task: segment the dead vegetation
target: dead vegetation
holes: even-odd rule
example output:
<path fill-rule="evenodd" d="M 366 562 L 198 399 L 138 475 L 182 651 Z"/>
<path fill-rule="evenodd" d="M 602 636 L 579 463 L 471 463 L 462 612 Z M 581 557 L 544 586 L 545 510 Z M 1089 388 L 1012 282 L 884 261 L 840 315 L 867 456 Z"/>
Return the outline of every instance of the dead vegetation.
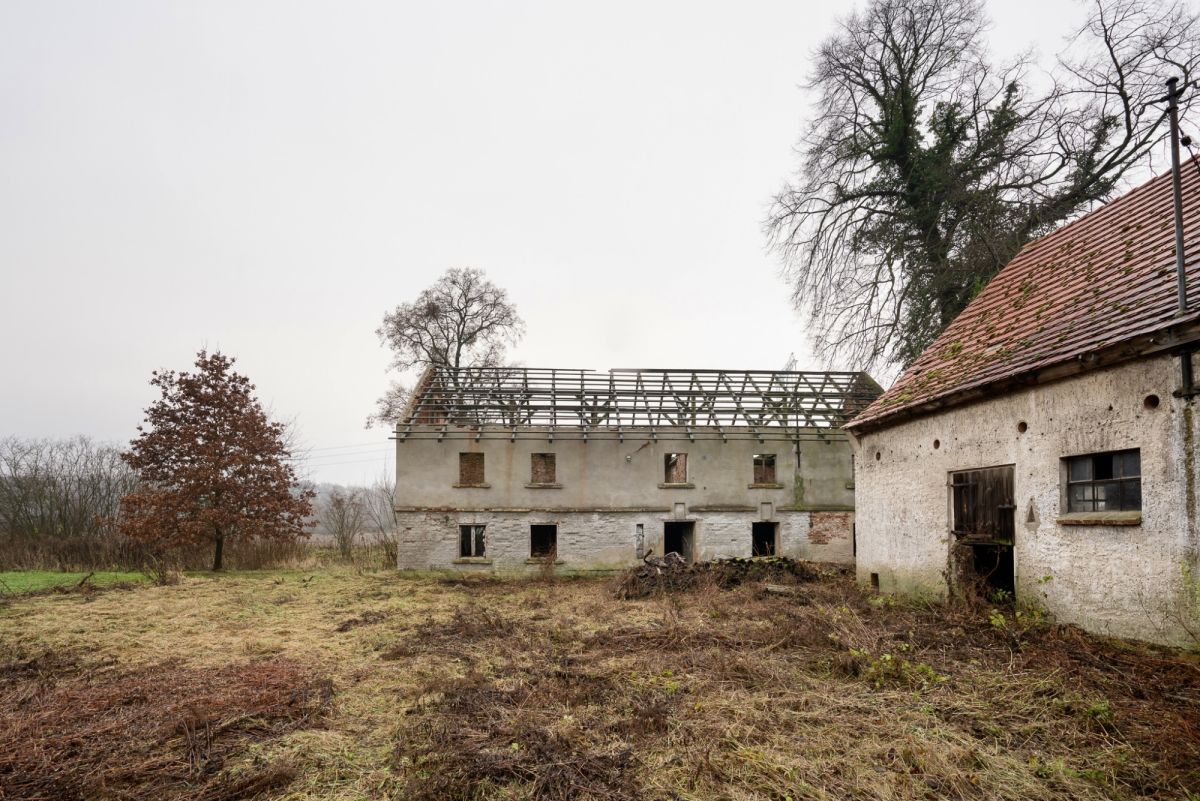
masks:
<path fill-rule="evenodd" d="M 656 595 L 653 619 L 641 619 L 645 606 L 626 607 L 595 595 L 558 600 L 553 584 L 541 588 L 529 608 L 484 606 L 476 599 L 445 620 L 415 625 L 385 656 L 419 665 L 424 655 L 443 668 L 427 671 L 398 739 L 395 764 L 404 798 L 652 799 L 709 798 L 1067 799 L 1072 798 L 1183 798 L 1200 787 L 1200 671 L 1193 655 L 1099 640 L 1013 610 L 908 606 L 860 592 L 844 574 L 773 559 L 761 567 L 740 564 L 650 571 L 639 568 L 616 581 L 617 597 Z M 763 579 L 791 584 L 792 593 L 763 593 Z"/>
<path fill-rule="evenodd" d="M 83 598 L 75 593 L 14 600 L 0 615 L 0 798 L 285 798 L 291 801 L 361 799 L 794 799 L 1187 799 L 1200 789 L 1200 661 L 1192 654 L 1096 638 L 1007 607 L 922 605 L 864 592 L 836 568 L 808 565 L 770 570 L 763 564 L 687 570 L 688 580 L 618 599 L 631 578 L 498 580 L 486 577 L 415 577 L 342 571 L 233 575 Z M 338 686 L 336 707 L 326 704 L 325 676 Z"/>
<path fill-rule="evenodd" d="M 298 664 L 284 660 L 264 660 L 202 671 L 169 664 L 122 672 L 109 662 L 84 663 L 76 656 L 47 651 L 35 657 L 0 665 L 0 798 L 57 801 L 115 798 L 169 798 L 217 801 L 252 798 L 289 784 L 297 773 L 293 765 L 266 763 L 227 769 L 228 762 L 251 742 L 259 742 L 298 728 L 316 725 L 324 715 L 332 696 L 332 685 Z"/>

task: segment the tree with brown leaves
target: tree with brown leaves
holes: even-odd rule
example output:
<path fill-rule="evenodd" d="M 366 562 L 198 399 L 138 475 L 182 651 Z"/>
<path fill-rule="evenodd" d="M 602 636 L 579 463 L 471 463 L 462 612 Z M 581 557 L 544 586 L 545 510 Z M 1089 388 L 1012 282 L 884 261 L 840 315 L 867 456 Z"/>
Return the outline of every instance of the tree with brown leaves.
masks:
<path fill-rule="evenodd" d="M 142 487 L 123 498 L 119 526 L 126 535 L 158 549 L 213 543 L 214 550 L 213 571 L 221 570 L 224 543 L 234 540 L 292 540 L 308 536 L 304 521 L 311 513 L 312 490 L 299 488 L 285 436 L 285 425 L 269 420 L 247 378 L 233 371 L 234 358 L 201 350 L 195 360 L 196 372 L 155 371 L 150 383 L 160 391 L 160 396 L 146 411 L 146 418 L 124 459 L 139 475 Z"/>

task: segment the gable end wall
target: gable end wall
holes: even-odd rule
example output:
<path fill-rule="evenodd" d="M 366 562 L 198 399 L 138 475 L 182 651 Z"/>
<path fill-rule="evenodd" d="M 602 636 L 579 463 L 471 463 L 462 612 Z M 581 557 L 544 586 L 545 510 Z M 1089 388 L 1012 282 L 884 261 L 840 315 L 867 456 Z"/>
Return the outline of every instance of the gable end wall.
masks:
<path fill-rule="evenodd" d="M 1190 403 L 1172 396 L 1179 382 L 1177 358 L 1160 356 L 1017 392 L 897 424 L 856 439 L 857 576 L 865 584 L 877 573 L 881 590 L 945 597 L 951 590 L 951 519 L 949 477 L 951 471 L 1014 464 L 1015 554 L 1018 601 L 1036 603 L 1062 621 L 1100 633 L 1177 644 L 1195 644 L 1200 628 L 1200 577 L 1195 515 L 1197 425 Z M 1062 526 L 1055 521 L 1065 510 L 1062 457 L 1127 448 L 1141 449 L 1143 509 L 1141 526 Z M 1157 409 L 1144 408 L 1144 399 L 1153 393 L 1161 400 Z"/>

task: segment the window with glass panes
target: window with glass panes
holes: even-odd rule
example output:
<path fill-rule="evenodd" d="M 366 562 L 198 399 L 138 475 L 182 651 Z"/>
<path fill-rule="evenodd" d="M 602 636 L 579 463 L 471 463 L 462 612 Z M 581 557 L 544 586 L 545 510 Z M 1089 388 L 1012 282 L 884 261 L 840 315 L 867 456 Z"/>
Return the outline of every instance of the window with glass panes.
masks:
<path fill-rule="evenodd" d="M 485 556 L 485 525 L 460 525 L 460 557 L 467 558 Z"/>
<path fill-rule="evenodd" d="M 1128 511 L 1141 509 L 1140 467 L 1140 451 L 1135 449 L 1067 458 L 1067 496 L 1069 512 Z"/>

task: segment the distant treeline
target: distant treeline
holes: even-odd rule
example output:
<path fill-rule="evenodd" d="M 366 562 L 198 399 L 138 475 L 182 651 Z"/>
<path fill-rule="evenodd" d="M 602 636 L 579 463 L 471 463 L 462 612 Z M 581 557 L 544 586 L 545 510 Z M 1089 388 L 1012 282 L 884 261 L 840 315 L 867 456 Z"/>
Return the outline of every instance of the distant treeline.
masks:
<path fill-rule="evenodd" d="M 119 534 L 114 523 L 120 512 L 120 499 L 139 485 L 135 472 L 120 459 L 121 447 L 80 436 L 69 439 L 42 439 L 0 438 L 0 571 L 19 569 L 91 570 L 118 567 L 134 569 L 145 567 L 148 555 L 143 547 Z M 336 558 L 388 566 L 396 564 L 390 482 L 383 478 L 371 487 L 319 486 L 311 527 L 314 544 L 336 547 Z M 247 569 L 303 564 L 329 557 L 316 553 L 302 543 L 246 543 L 230 545 L 229 566 Z M 168 555 L 179 567 L 201 569 L 207 565 L 207 552 L 200 548 L 197 553 L 179 552 Z"/>
<path fill-rule="evenodd" d="M 120 459 L 120 450 L 113 445 L 94 442 L 84 436 L 64 440 L 0 438 L 0 569 L 47 567 L 74 569 L 130 563 L 135 557 L 133 546 L 115 534 L 111 524 L 119 510 L 121 498 L 137 486 L 136 474 Z"/>

